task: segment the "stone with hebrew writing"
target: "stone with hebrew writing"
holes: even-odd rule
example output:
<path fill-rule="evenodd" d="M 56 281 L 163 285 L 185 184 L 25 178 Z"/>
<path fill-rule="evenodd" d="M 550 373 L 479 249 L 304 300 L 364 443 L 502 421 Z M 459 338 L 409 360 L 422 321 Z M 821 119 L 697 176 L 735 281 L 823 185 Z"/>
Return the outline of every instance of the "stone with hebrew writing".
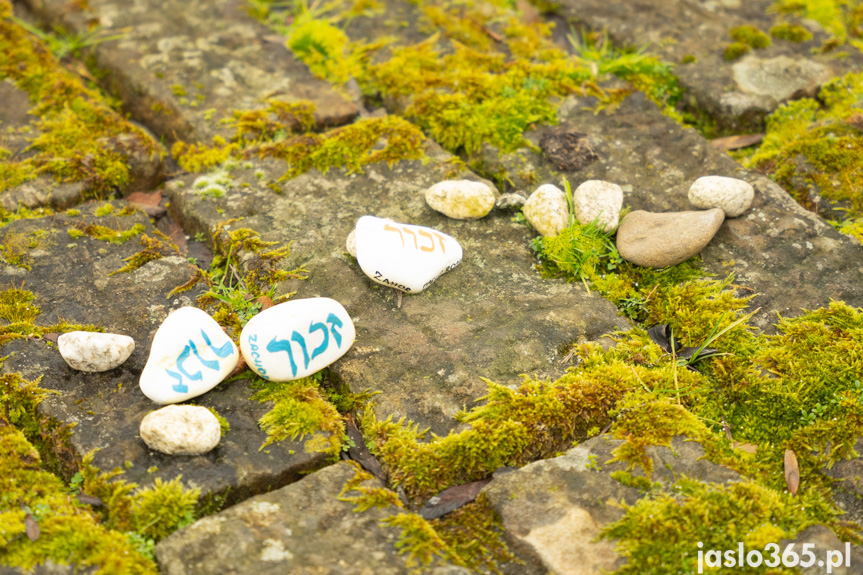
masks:
<path fill-rule="evenodd" d="M 462 261 L 463 251 L 458 241 L 448 235 L 428 227 L 398 223 L 373 216 L 362 216 L 355 227 L 356 258 L 363 272 L 375 282 L 409 293 L 418 293 L 424 290 L 442 274 L 455 268 Z"/>
<path fill-rule="evenodd" d="M 340 303 L 330 298 L 321 297 L 292 300 L 266 309 L 251 319 L 244 328 L 240 337 L 240 348 L 247 366 L 260 376 L 270 381 L 290 381 L 311 375 L 330 365 L 347 352 L 354 342 L 356 334 L 352 319 Z"/>
<path fill-rule="evenodd" d="M 140 378 L 140 388 L 147 397 L 159 404 L 169 404 L 181 402 L 204 394 L 225 379 L 237 365 L 239 358 L 239 351 L 217 322 L 204 311 L 193 307 L 183 307 L 170 314 L 155 333 L 148 360 Z"/>

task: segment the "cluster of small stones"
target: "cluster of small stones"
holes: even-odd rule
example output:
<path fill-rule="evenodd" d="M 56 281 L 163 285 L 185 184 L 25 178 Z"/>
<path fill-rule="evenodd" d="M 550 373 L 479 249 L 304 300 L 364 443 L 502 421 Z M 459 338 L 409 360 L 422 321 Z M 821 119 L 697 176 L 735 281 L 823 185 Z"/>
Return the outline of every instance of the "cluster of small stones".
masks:
<path fill-rule="evenodd" d="M 624 197 L 621 187 L 613 183 L 591 179 L 579 185 L 572 194 L 573 216 L 582 225 L 595 225 L 604 232 L 616 234 L 617 249 L 623 258 L 638 266 L 661 268 L 678 264 L 700 253 L 711 241 L 725 219 L 739 216 L 751 206 L 754 196 L 754 188 L 743 180 L 719 176 L 707 176 L 696 179 L 689 191 L 689 202 L 703 211 L 656 213 L 639 210 L 630 212 L 620 221 Z M 566 194 L 553 184 L 544 184 L 533 192 L 524 205 L 523 213 L 528 222 L 543 236 L 557 236 L 570 225 L 570 211 Z"/>
<path fill-rule="evenodd" d="M 357 331 L 341 303 L 324 297 L 291 301 L 261 312 L 247 324 L 236 347 L 209 314 L 188 306 L 171 313 L 155 334 L 139 389 L 156 404 L 167 405 L 148 414 L 140 424 L 140 437 L 149 448 L 170 455 L 200 455 L 217 448 L 222 434 L 218 418 L 206 407 L 177 404 L 208 393 L 227 378 L 241 359 L 257 376 L 274 381 L 289 381 L 310 375 L 339 360 L 354 343 Z M 424 196 L 429 208 L 456 220 L 480 220 L 494 209 L 523 208 L 525 218 L 542 236 L 554 236 L 570 226 L 573 217 L 582 225 L 594 224 L 608 234 L 616 234 L 616 246 L 623 257 L 636 265 L 660 268 L 680 263 L 704 250 L 727 218 L 738 218 L 751 207 L 755 190 L 746 181 L 720 176 L 704 176 L 691 185 L 688 197 L 694 211 L 657 213 L 639 210 L 620 216 L 624 206 L 624 190 L 615 183 L 588 179 L 576 188 L 571 198 L 552 183 L 539 186 L 527 200 L 519 194 L 500 194 L 492 185 L 472 180 L 446 180 L 428 188 Z M 438 277 L 459 265 L 465 253 L 459 240 L 434 228 L 370 216 L 361 218 L 345 244 L 363 271 L 373 282 L 412 294 L 427 290 Z M 93 374 L 119 368 L 135 350 L 135 340 L 125 335 L 74 331 L 58 338 L 59 353 L 71 368 Z M 202 120 L 207 102 L 189 123 L 190 112 L 170 96 L 166 80 L 148 88 L 148 95 L 160 105 L 147 105 L 147 116 L 162 115 L 163 119 L 149 119 L 160 133 L 187 136 L 197 131 L 210 133 L 210 123 Z M 524 525 L 524 498 L 516 500 L 522 485 L 509 486 L 499 478 L 489 491 L 492 503 L 504 519 L 507 530 L 515 535 Z M 558 535 L 558 525 L 547 526 L 543 515 L 536 531 L 531 531 L 519 544 L 571 549 Z M 333 106 L 319 106 L 324 113 L 331 107 L 333 118 L 318 118 L 320 124 L 343 122 L 355 113 L 351 105 L 323 86 L 315 86 Z M 559 466 L 565 487 L 576 464 L 561 458 L 523 469 L 519 474 L 540 473 L 552 478 L 544 466 Z M 285 561 L 291 554 L 279 539 L 264 539 L 264 561 Z M 228 68 L 200 71 L 205 78 L 230 76 L 231 80 L 218 88 L 224 97 L 234 98 L 225 87 L 237 85 Z M 584 444 L 565 456 L 578 462 L 578 473 L 592 478 L 595 474 L 582 464 Z M 221 516 L 208 523 L 201 522 L 199 530 L 217 534 Z M 201 176 L 207 190 L 221 191 L 216 176 Z M 555 566 L 564 573 L 574 561 L 556 563 L 543 555 L 545 566 Z M 133 89 L 121 94 L 134 109 Z M 613 568 L 616 555 L 609 549 L 607 569 Z M 325 476 L 326 471 L 312 474 L 306 484 Z M 608 489 L 622 489 L 619 484 L 608 479 Z M 331 472 L 349 473 L 340 466 L 331 466 Z M 291 537 L 291 529 L 279 529 L 281 535 Z M 564 518 L 579 525 L 581 516 Z M 293 486 L 298 493 L 305 486 L 300 482 Z M 207 59 L 221 66 L 222 58 Z M 315 502 L 302 493 L 299 499 Z M 557 485 L 544 490 L 556 493 Z M 238 516 L 247 510 L 236 507 Z M 594 500 L 593 491 L 583 490 Z M 141 72 L 133 68 L 128 76 Z M 170 58 L 165 48 L 165 63 Z"/>
<path fill-rule="evenodd" d="M 193 307 L 180 308 L 167 317 L 155 334 L 146 366 L 141 374 L 139 385 L 142 392 L 156 404 L 175 404 L 201 396 L 216 387 L 234 371 L 242 355 L 245 364 L 259 376 L 269 381 L 292 381 L 312 374 L 330 365 L 350 349 L 355 339 L 354 325 L 346 310 L 337 302 L 328 298 L 316 298 L 290 301 L 264 310 L 247 323 L 240 335 L 240 348 L 224 333 L 220 325 L 204 311 Z M 148 414 L 140 424 L 140 437 L 150 448 L 166 454 L 196 455 L 206 453 L 217 446 L 220 438 L 219 422 L 210 411 L 203 407 L 170 405 Z"/>

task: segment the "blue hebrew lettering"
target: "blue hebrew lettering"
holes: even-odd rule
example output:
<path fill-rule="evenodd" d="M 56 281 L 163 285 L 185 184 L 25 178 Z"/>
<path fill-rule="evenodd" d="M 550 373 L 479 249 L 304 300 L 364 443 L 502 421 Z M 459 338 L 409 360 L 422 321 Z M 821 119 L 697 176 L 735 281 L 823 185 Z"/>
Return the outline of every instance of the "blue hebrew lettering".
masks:
<path fill-rule="evenodd" d="M 206 360 L 200 356 L 193 341 L 191 339 L 189 342 L 189 346 L 191 346 L 192 353 L 195 355 L 204 367 L 215 370 L 219 371 L 219 364 L 218 360 Z"/>
<path fill-rule="evenodd" d="M 336 341 L 338 349 L 340 348 L 342 339 L 341 334 L 336 330 L 336 326 L 343 327 L 343 323 L 334 313 L 330 313 L 326 321 L 330 324 L 330 328 Z"/>
<path fill-rule="evenodd" d="M 202 373 L 199 371 L 193 374 L 189 374 L 184 367 L 183 364 L 190 356 L 190 351 L 194 350 L 195 355 L 199 357 L 197 351 L 194 347 L 194 344 L 190 341 L 188 345 L 186 345 L 181 353 L 177 358 L 176 365 L 177 370 L 184 376 L 189 379 L 194 381 L 202 379 Z"/>
<path fill-rule="evenodd" d="M 328 349 L 329 337 L 329 333 L 325 324 L 312 322 L 309 329 L 309 336 L 315 331 L 322 331 L 324 337 L 322 343 L 312 351 L 311 359 L 313 359 Z"/>
<path fill-rule="evenodd" d="M 304 338 L 298 332 L 294 331 L 292 335 L 292 340 L 297 342 L 301 346 L 303 353 L 305 363 L 304 367 L 308 368 L 310 360 L 307 350 Z"/>
<path fill-rule="evenodd" d="M 267 351 L 273 353 L 281 351 L 286 351 L 288 354 L 292 371 L 292 375 L 296 376 L 297 370 L 297 366 L 294 360 L 291 348 L 291 342 L 287 340 L 280 340 L 276 337 L 274 337 L 267 345 Z"/>
<path fill-rule="evenodd" d="M 166 369 L 167 374 L 172 377 L 177 379 L 178 383 L 172 385 L 172 389 L 176 392 L 180 393 L 184 393 L 188 392 L 188 386 L 183 384 L 183 377 L 178 373 Z"/>
<path fill-rule="evenodd" d="M 227 357 L 231 355 L 233 351 L 232 346 L 230 341 L 227 341 L 224 345 L 219 348 L 215 348 L 206 334 L 202 328 L 201 334 L 206 344 L 219 358 L 223 358 Z"/>

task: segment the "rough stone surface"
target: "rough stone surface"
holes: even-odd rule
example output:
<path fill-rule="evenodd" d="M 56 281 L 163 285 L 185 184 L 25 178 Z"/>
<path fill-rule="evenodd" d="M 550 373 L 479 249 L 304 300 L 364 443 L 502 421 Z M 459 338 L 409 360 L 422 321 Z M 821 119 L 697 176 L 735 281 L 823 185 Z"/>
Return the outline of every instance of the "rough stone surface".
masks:
<path fill-rule="evenodd" d="M 837 482 L 832 485 L 834 499 L 839 507 L 847 514 L 842 518 L 850 521 L 863 522 L 863 438 L 859 438 L 855 446 L 855 451 L 861 456 L 851 459 L 838 462 L 831 468 L 824 471 Z"/>
<path fill-rule="evenodd" d="M 75 331 L 60 335 L 57 342 L 60 353 L 64 360 L 74 369 L 87 372 L 98 372 L 110 370 L 122 364 L 131 354 L 134 350 L 134 340 L 128 336 L 116 334 Z"/>
<path fill-rule="evenodd" d="M 623 258 L 639 266 L 659 268 L 678 264 L 698 254 L 712 239 L 724 221 L 724 214 L 720 208 L 703 211 L 653 213 L 640 210 L 634 211 L 626 215 L 617 232 L 617 248 Z"/>
<path fill-rule="evenodd" d="M 741 215 L 751 206 L 754 196 L 754 189 L 751 184 L 743 180 L 719 176 L 705 176 L 696 180 L 689 189 L 688 200 L 696 207 L 704 209 L 721 208 L 728 219 Z"/>
<path fill-rule="evenodd" d="M 523 213 L 528 222 L 543 236 L 557 236 L 569 224 L 569 212 L 565 196 L 562 190 L 552 184 L 546 184 L 537 188 L 528 198 L 523 208 Z"/>
<path fill-rule="evenodd" d="M 789 544 L 795 543 L 794 551 L 802 555 L 803 544 L 812 544 L 809 550 L 815 555 L 816 559 L 824 561 L 824 565 L 820 566 L 817 561 L 811 566 L 807 568 L 800 568 L 801 575 L 821 575 L 826 573 L 828 562 L 828 553 L 833 552 L 833 563 L 831 563 L 831 572 L 836 575 L 863 575 L 863 549 L 858 545 L 846 546 L 846 542 L 841 541 L 830 529 L 822 525 L 814 525 L 800 532 L 794 540 L 782 540 L 778 542 L 780 549 L 784 551 Z M 841 565 L 833 566 L 839 561 L 834 552 L 841 552 L 843 556 Z"/>
<path fill-rule="evenodd" d="M 578 186 L 573 193 L 574 212 L 579 222 L 585 225 L 596 220 L 599 227 L 605 230 L 611 230 L 617 227 L 623 202 L 623 192 L 620 186 L 613 183 L 596 180 L 589 180 Z"/>
<path fill-rule="evenodd" d="M 609 302 L 561 280 L 542 279 L 534 268 L 536 261 L 528 245 L 532 233 L 525 225 L 512 222 L 509 214 L 495 212 L 479 221 L 452 220 L 426 206 L 424 191 L 451 170 L 450 156 L 431 143 L 427 145 L 428 160 L 402 161 L 390 168 L 384 164 L 364 166 L 364 174 L 347 175 L 334 169 L 323 175 L 313 171 L 282 183 L 282 194 L 276 194 L 255 177 L 255 170 L 264 170 L 267 180 L 277 179 L 285 169 L 276 159 L 234 171 L 224 198 L 202 198 L 190 188 L 193 174 L 167 186 L 173 213 L 185 224 L 187 233 L 209 233 L 228 217 L 246 218 L 233 226 L 256 229 L 266 241 L 293 242 L 288 268 L 303 264 L 310 274 L 307 281 L 291 281 L 279 286 L 276 294 L 295 291 L 298 298 L 324 296 L 340 301 L 353 319 L 358 337 L 352 349 L 329 369 L 354 391 L 381 390 L 375 399 L 379 416 L 405 416 L 442 435 L 457 425 L 451 416 L 487 392 L 482 376 L 500 383 L 518 383 L 521 372 L 556 378 L 564 373 L 558 352 L 569 342 L 595 339 L 612 330 L 628 326 Z M 375 284 L 346 252 L 344 242 L 359 217 L 368 214 L 436 229 L 455 238 L 464 247 L 465 258 L 458 267 L 440 277 L 431 288 L 418 295 L 400 298 L 395 290 Z"/>
<path fill-rule="evenodd" d="M 492 506 L 501 516 L 508 542 L 526 564 L 524 573 L 528 575 L 568 575 L 597 574 L 617 569 L 624 560 L 616 553 L 614 540 L 596 540 L 602 527 L 621 518 L 624 512 L 610 501 L 634 504 L 640 495 L 636 489 L 622 485 L 610 477 L 611 471 L 626 470 L 626 463 L 611 463 L 612 451 L 623 442 L 600 436 L 586 441 L 562 456 L 536 462 L 510 473 L 496 475 L 484 492 Z M 653 481 L 673 482 L 676 475 L 682 474 L 708 481 L 724 482 L 736 480 L 739 476 L 735 472 L 701 459 L 703 452 L 699 444 L 676 437 L 670 447 L 649 447 L 648 452 L 654 463 Z M 638 470 L 634 475 L 644 475 Z"/>
<path fill-rule="evenodd" d="M 687 92 L 687 104 L 704 111 L 727 129 L 754 128 L 762 125 L 765 117 L 785 101 L 803 96 L 814 96 L 822 83 L 858 66 L 863 56 L 855 50 L 848 50 L 849 58 L 843 60 L 815 52 L 830 35 L 812 20 L 801 21 L 814 35 L 811 41 L 798 43 L 772 38 L 772 45 L 765 49 L 756 49 L 737 61 L 727 62 L 724 57 L 725 48 L 732 43 L 730 29 L 743 25 L 754 26 L 766 33 L 777 20 L 773 0 L 665 0 L 630 2 L 607 2 L 603 0 L 562 0 L 557 11 L 562 18 L 581 23 L 594 30 L 607 30 L 610 39 L 620 46 L 651 46 L 651 50 L 667 62 L 678 64 L 673 71 Z"/>
<path fill-rule="evenodd" d="M 381 521 L 400 511 L 392 507 L 387 510 L 374 507 L 361 513 L 354 513 L 354 504 L 336 499 L 345 483 L 354 477 L 355 469 L 346 461 L 319 471 L 289 486 L 248 500 L 216 515 L 204 518 L 163 540 L 156 547 L 157 560 L 163 575 L 190 575 L 218 573 L 226 575 L 243 575 L 248 574 L 273 575 L 289 573 L 293 575 L 315 575 L 328 573 L 344 575 L 398 575 L 411 573 L 404 555 L 397 554 L 395 544 L 401 529 L 380 525 Z M 377 479 L 364 482 L 365 487 L 381 487 Z M 464 573 L 448 571 L 446 567 L 439 567 L 445 573 Z"/>
<path fill-rule="evenodd" d="M 121 35 L 120 39 L 99 43 L 93 50 L 96 67 L 112 72 L 106 78 L 132 115 L 158 135 L 172 141 L 177 139 L 210 141 L 213 135 L 230 135 L 233 129 L 219 123 L 220 118 L 230 117 L 234 109 L 256 109 L 264 106 L 267 98 L 289 101 L 307 100 L 316 105 L 316 116 L 320 125 L 335 125 L 350 121 L 357 113 L 357 106 L 340 96 L 325 82 L 314 77 L 304 64 L 292 56 L 282 42 L 269 42 L 270 30 L 249 15 L 243 0 L 193 1 L 138 0 L 131 5 L 121 0 L 98 0 L 86 3 L 86 8 L 66 0 L 29 0 L 25 3 L 42 19 L 73 33 L 84 35 L 96 24 L 105 36 Z"/>
<path fill-rule="evenodd" d="M 10 356 L 1 367 L 4 373 L 20 372 L 28 381 L 43 377 L 39 386 L 53 391 L 38 405 L 42 414 L 76 426 L 70 443 L 78 459 L 96 449 L 94 464 L 102 470 L 125 469 L 123 478 L 147 487 L 158 478 L 168 481 L 181 474 L 187 487 L 200 487 L 204 494 L 225 495 L 228 503 L 296 481 L 302 474 L 325 464 L 325 454 L 304 452 L 304 441 L 282 441 L 259 451 L 268 436 L 259 428 L 258 421 L 271 407 L 250 399 L 255 392 L 249 379 L 239 379 L 214 390 L 198 399 L 197 404 L 214 409 L 229 422 L 231 429 L 216 449 L 203 456 L 173 457 L 153 452 L 137 437 L 140 422 L 155 406 L 138 389 L 137 382 L 147 358 L 154 333 L 170 311 L 192 303 L 201 292 L 199 287 L 167 299 L 169 291 L 189 280 L 196 271 L 185 259 L 176 255 L 153 261 L 132 272 L 108 276 L 124 264 L 123 260 L 142 250 L 136 237 L 121 246 L 87 237 L 73 240 L 66 231 L 80 221 L 126 230 L 138 222 L 145 226 L 144 233 L 152 237 L 155 231 L 143 215 L 94 217 L 95 203 L 81 206 L 82 216 L 73 217 L 62 214 L 41 218 L 14 221 L 0 231 L 0 244 L 8 245 L 11 237 L 26 238 L 27 247 L 34 231 L 47 231 L 35 248 L 26 248 L 23 255 L 31 270 L 10 266 L 0 267 L 0 281 L 5 289 L 14 285 L 34 292 L 33 304 L 42 310 L 34 322 L 42 326 L 64 322 L 100 325 L 110 332 L 128 333 L 136 342 L 136 349 L 125 363 L 109 372 L 87 373 L 71 369 L 51 345 L 39 339 L 20 339 L 4 344 L 0 353 Z"/>
<path fill-rule="evenodd" d="M 525 148 L 487 163 L 490 172 L 507 168 L 514 174 L 525 164 L 532 166 L 539 181 L 559 181 L 566 177 L 574 187 L 591 178 L 615 182 L 624 190 L 624 206 L 654 212 L 683 211 L 692 209 L 686 194 L 693 182 L 704 175 L 717 175 L 742 179 L 753 185 L 756 193 L 751 208 L 740 217 L 726 221 L 712 241 L 701 253 L 704 269 L 722 278 L 734 272 L 736 284 L 747 288 L 742 293 L 753 296 L 749 309 L 761 308 L 752 321 L 762 329 L 771 330 L 778 312 L 785 317 L 799 316 L 802 310 L 828 306 L 832 298 L 856 306 L 863 306 L 863 267 L 849 264 L 863 259 L 863 247 L 855 240 L 840 233 L 816 214 L 806 211 L 775 183 L 759 174 L 745 170 L 725 153 L 716 149 L 692 129 L 684 129 L 662 114 L 652 102 L 638 94 L 628 97 L 613 113 L 593 113 L 594 99 L 572 98 L 564 102 L 560 113 L 561 129 L 574 126 L 588 134 L 600 159 L 577 171 L 558 171 L 551 159 L 535 154 Z M 537 146 L 548 129 L 540 128 L 526 135 Z"/>
<path fill-rule="evenodd" d="M 146 415 L 141 422 L 139 429 L 140 437 L 149 448 L 168 455 L 200 455 L 210 451 L 218 445 L 221 433 L 219 421 L 206 407 L 191 405 L 169 405 Z"/>
<path fill-rule="evenodd" d="M 426 201 L 431 208 L 455 219 L 466 220 L 479 219 L 486 216 L 494 207 L 497 198 L 494 190 L 486 183 L 467 180 L 449 180 L 432 185 L 425 193 Z"/>

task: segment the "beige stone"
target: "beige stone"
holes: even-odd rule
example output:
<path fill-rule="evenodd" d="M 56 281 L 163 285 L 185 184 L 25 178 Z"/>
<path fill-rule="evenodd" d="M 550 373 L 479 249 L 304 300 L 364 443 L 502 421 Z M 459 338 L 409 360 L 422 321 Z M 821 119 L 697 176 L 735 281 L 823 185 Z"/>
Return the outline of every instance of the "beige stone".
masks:
<path fill-rule="evenodd" d="M 453 219 L 466 220 L 474 220 L 486 216 L 493 208 L 497 199 L 495 191 L 485 183 L 467 180 L 448 180 L 436 184 L 427 189 L 425 196 L 427 204 L 433 209 Z"/>
<path fill-rule="evenodd" d="M 546 184 L 537 188 L 528 199 L 523 208 L 523 213 L 528 222 L 543 236 L 557 236 L 569 224 L 569 211 L 564 193 L 557 187 L 551 184 Z"/>
<path fill-rule="evenodd" d="M 711 241 L 725 219 L 722 209 L 716 208 L 712 210 L 662 213 L 654 213 L 643 211 L 634 211 L 625 216 L 618 229 L 617 236 L 617 248 L 623 258 L 639 266 L 659 268 L 678 264 L 698 254 Z"/>
<path fill-rule="evenodd" d="M 189 405 L 170 405 L 150 413 L 142 420 L 139 431 L 141 439 L 152 449 L 170 455 L 197 455 L 209 452 L 218 445 L 221 435 L 221 429 L 218 419 L 206 407 Z"/>

